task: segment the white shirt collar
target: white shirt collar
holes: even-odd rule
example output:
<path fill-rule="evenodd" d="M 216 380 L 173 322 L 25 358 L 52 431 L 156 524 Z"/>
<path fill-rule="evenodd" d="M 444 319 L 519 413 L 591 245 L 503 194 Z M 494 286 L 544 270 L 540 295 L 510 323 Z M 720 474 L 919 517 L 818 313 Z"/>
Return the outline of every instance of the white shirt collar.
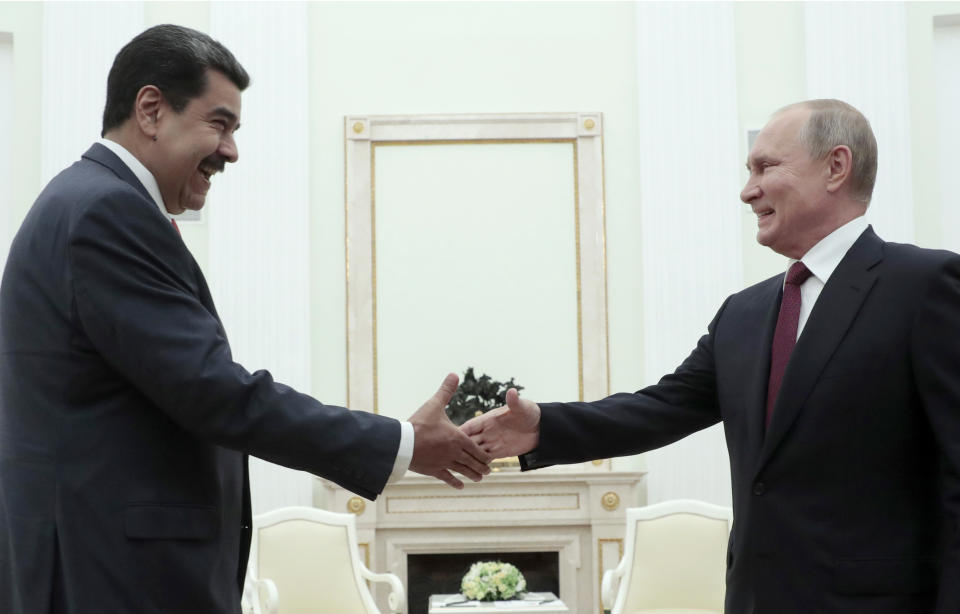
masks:
<path fill-rule="evenodd" d="M 134 174 L 142 184 L 153 199 L 163 215 L 169 219 L 173 219 L 166 209 L 156 180 L 152 174 L 136 157 L 120 144 L 109 139 L 101 138 L 98 142 L 109 149 L 118 156 L 121 160 Z"/>
<path fill-rule="evenodd" d="M 801 259 L 804 264 L 816 278 L 825 284 L 848 251 L 867 228 L 869 224 L 865 216 L 860 216 L 848 222 L 825 237 L 810 249 Z M 789 259 L 788 268 L 792 265 L 797 260 Z"/>

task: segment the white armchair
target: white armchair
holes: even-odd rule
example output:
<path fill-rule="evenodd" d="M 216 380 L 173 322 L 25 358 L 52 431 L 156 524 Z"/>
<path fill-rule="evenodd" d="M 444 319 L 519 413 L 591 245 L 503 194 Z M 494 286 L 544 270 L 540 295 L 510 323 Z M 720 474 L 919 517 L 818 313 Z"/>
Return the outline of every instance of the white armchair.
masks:
<path fill-rule="evenodd" d="M 405 601 L 405 591 L 397 575 L 372 573 L 359 559 L 354 515 L 335 513 L 308 507 L 289 507 L 255 516 L 253 520 L 253 537 L 243 598 L 244 614 L 361 614 L 380 614 L 366 582 L 387 582 L 391 589 L 388 599 L 391 614 L 401 612 Z"/>
<path fill-rule="evenodd" d="M 604 608 L 610 609 L 612 614 L 722 614 L 724 606 L 727 544 L 732 521 L 732 509 L 692 500 L 676 500 L 640 508 L 626 509 L 625 555 L 617 567 L 604 573 L 601 590 Z"/>

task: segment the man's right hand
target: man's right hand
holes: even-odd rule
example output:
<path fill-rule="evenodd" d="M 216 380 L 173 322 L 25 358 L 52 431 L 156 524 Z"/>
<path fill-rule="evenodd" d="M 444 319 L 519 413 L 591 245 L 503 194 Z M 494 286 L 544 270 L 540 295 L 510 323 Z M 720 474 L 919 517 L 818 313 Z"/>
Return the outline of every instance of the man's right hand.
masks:
<path fill-rule="evenodd" d="M 495 458 L 509 457 L 524 454 L 536 448 L 539 442 L 541 410 L 537 404 L 529 400 L 521 399 L 517 391 L 511 388 L 506 395 L 507 405 L 490 411 L 463 424 L 460 429 L 465 433 L 485 451 Z"/>
<path fill-rule="evenodd" d="M 458 377 L 452 373 L 447 375 L 437 392 L 412 415 L 409 421 L 414 426 L 414 450 L 410 465 L 411 471 L 435 477 L 455 488 L 463 488 L 463 483 L 452 474 L 451 469 L 477 482 L 490 472 L 489 463 L 493 458 L 453 424 L 447 416 L 444 409 L 457 389 Z"/>

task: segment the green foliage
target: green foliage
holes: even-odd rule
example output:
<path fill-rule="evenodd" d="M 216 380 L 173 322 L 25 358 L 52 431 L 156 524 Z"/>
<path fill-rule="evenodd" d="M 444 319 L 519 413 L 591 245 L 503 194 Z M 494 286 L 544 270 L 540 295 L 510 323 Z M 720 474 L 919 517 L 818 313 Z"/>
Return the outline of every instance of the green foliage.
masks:
<path fill-rule="evenodd" d="M 459 425 L 476 416 L 506 404 L 506 393 L 508 389 L 514 388 L 519 392 L 525 388 L 515 383 L 512 377 L 506 382 L 495 381 L 489 376 L 485 374 L 481 375 L 479 379 L 475 376 L 473 367 L 469 367 L 464 374 L 462 381 L 445 410 L 448 416 L 454 424 Z"/>

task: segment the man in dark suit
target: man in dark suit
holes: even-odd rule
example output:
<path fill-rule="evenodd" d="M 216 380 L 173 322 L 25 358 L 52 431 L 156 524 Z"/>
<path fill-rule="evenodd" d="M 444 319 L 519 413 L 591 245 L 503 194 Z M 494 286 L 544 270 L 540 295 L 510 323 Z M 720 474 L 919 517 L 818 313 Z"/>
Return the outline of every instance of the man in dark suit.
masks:
<path fill-rule="evenodd" d="M 323 404 L 272 380 L 266 371 L 250 373 L 234 362 L 205 280 L 168 215 L 202 208 L 212 176 L 238 157 L 234 134 L 240 122 L 241 91 L 249 84 L 246 72 L 226 48 L 202 33 L 174 26 L 155 26 L 121 49 L 109 74 L 102 140 L 50 182 L 29 212 L 11 247 L 0 292 L 0 608 L 4 614 L 90 613 L 187 614 L 238 613 L 251 533 L 247 454 L 320 475 L 366 497 L 375 498 L 391 477 L 411 469 L 462 487 L 451 469 L 478 481 L 491 458 L 443 416 L 443 407 L 456 388 L 455 374 L 407 422 Z"/>
<path fill-rule="evenodd" d="M 525 469 L 647 451 L 722 420 L 730 456 L 735 520 L 728 548 L 726 610 L 727 614 L 955 614 L 960 611 L 960 548 L 957 529 L 960 501 L 960 255 L 881 241 L 863 218 L 876 175 L 876 143 L 868 122 L 855 108 L 834 99 L 795 104 L 776 112 L 757 138 L 748 158 L 749 178 L 741 196 L 758 217 L 758 242 L 791 259 L 790 270 L 728 297 L 689 357 L 656 385 L 593 402 L 536 404 L 508 392 L 508 405 L 463 426 L 493 456 L 520 454 Z"/>

